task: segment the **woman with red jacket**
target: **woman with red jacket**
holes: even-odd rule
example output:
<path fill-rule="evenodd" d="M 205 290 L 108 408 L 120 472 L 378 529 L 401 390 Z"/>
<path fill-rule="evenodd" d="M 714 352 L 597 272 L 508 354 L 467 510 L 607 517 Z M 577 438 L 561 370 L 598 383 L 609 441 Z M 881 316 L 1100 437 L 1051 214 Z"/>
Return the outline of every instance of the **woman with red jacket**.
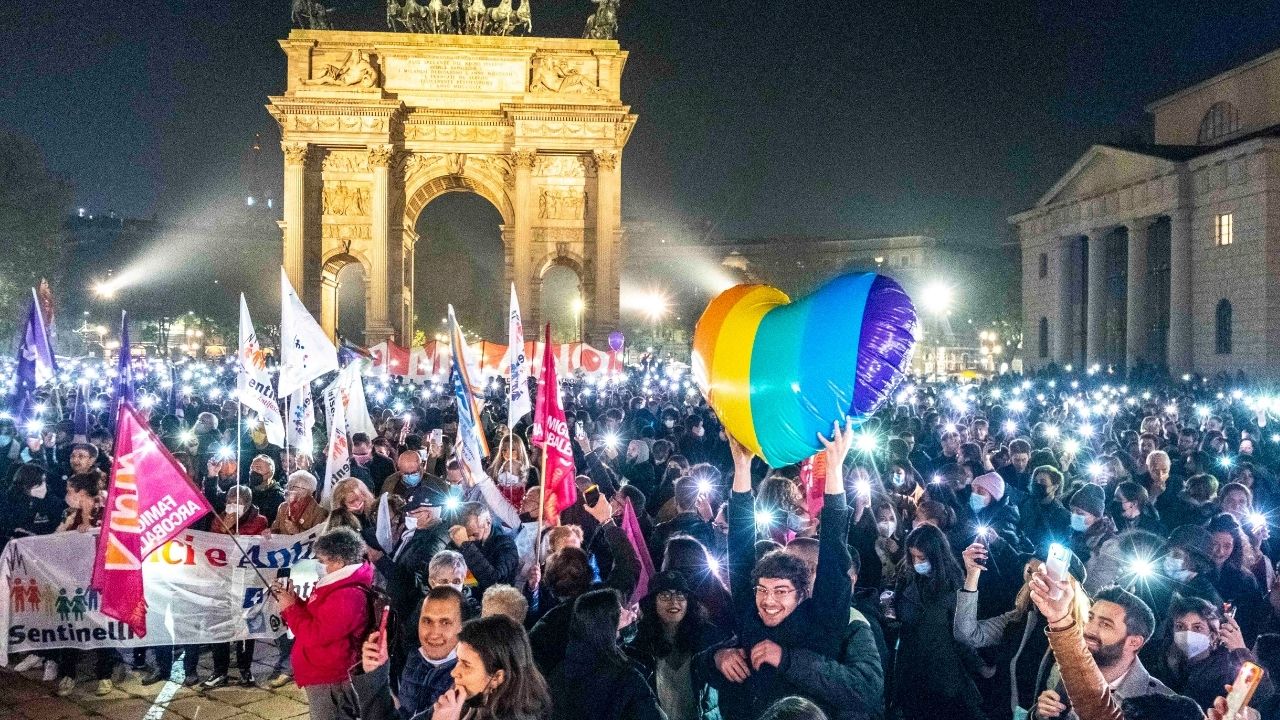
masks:
<path fill-rule="evenodd" d="M 360 660 L 360 651 L 370 625 L 368 591 L 373 579 L 373 567 L 364 559 L 366 547 L 359 535 L 349 528 L 342 527 L 327 532 L 315 541 L 313 551 L 324 571 L 307 601 L 299 600 L 287 582 L 277 586 L 273 593 L 280 605 L 282 617 L 295 636 L 291 656 L 295 681 L 307 694 L 312 720 L 356 720 L 358 714 L 356 700 L 348 675 L 350 668 Z"/>

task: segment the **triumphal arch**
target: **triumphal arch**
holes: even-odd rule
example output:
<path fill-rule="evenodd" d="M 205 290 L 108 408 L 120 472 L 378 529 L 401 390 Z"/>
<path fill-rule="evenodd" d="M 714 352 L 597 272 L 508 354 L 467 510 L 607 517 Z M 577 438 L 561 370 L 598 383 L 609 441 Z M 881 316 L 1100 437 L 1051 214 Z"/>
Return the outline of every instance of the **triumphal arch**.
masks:
<path fill-rule="evenodd" d="M 314 30 L 294 30 L 281 44 L 287 56 L 287 86 L 284 94 L 271 97 L 268 109 L 281 126 L 284 159 L 283 264 L 290 279 L 332 337 L 336 329 L 338 270 L 358 262 L 367 281 L 365 342 L 372 344 L 392 336 L 407 344 L 413 329 L 415 223 L 424 206 L 444 192 L 474 192 L 489 200 L 501 214 L 506 278 L 516 286 L 527 324 L 536 327 L 543 276 L 557 264 L 577 272 L 584 303 L 584 328 L 596 340 L 618 327 L 621 154 L 637 119 L 620 100 L 620 79 L 628 55 L 612 40 Z M 506 294 L 507 287 L 494 287 L 487 292 Z"/>

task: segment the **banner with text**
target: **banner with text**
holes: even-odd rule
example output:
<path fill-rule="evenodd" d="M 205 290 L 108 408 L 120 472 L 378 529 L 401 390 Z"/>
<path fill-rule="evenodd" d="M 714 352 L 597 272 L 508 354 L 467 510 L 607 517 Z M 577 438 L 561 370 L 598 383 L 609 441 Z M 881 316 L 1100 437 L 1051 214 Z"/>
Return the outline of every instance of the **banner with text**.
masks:
<path fill-rule="evenodd" d="M 319 573 L 311 546 L 324 529 L 323 524 L 304 534 L 265 538 L 189 531 L 155 550 L 143 563 L 148 632 L 145 638 L 136 635 L 124 624 L 101 613 L 101 594 L 89 587 L 97 532 L 67 533 L 21 538 L 11 541 L 0 555 L 0 622 L 6 630 L 0 645 L 0 664 L 10 652 L 37 651 L 63 647 L 88 648 L 218 643 L 246 639 L 271 639 L 285 631 L 278 606 L 252 566 L 270 583 L 278 576 L 290 575 L 303 598 L 310 594 Z M 238 539 L 245 554 L 235 546 Z"/>

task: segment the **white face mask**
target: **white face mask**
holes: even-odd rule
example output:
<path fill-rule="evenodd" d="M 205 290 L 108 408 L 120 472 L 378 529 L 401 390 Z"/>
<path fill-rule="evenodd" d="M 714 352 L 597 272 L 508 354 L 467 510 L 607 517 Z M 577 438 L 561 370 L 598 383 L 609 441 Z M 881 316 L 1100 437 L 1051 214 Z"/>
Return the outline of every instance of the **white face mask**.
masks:
<path fill-rule="evenodd" d="M 237 504 L 227 504 L 225 508 L 227 514 L 234 516 L 239 516 L 244 510 L 244 506 Z"/>
<path fill-rule="evenodd" d="M 417 518 L 410 515 L 406 515 L 404 519 L 404 523 L 406 531 L 411 531 L 416 530 L 417 526 Z"/>
<path fill-rule="evenodd" d="M 704 429 L 701 427 L 695 427 L 691 429 L 691 434 L 695 437 L 701 437 L 704 433 Z"/>
<path fill-rule="evenodd" d="M 877 529 L 880 536 L 884 538 L 888 538 L 892 536 L 896 529 L 896 521 L 890 520 L 877 522 Z"/>
<path fill-rule="evenodd" d="M 664 423 L 665 427 L 669 428 L 673 428 L 675 425 L 675 421 L 669 419 L 664 421 Z"/>
<path fill-rule="evenodd" d="M 44 483 L 41 484 L 30 489 L 30 496 L 37 499 L 44 499 L 47 494 L 47 485 Z"/>
<path fill-rule="evenodd" d="M 1174 642 L 1177 647 L 1188 659 L 1197 657 L 1205 652 L 1210 648 L 1211 640 L 1209 636 L 1202 633 L 1191 631 L 1177 631 L 1174 635 Z"/>

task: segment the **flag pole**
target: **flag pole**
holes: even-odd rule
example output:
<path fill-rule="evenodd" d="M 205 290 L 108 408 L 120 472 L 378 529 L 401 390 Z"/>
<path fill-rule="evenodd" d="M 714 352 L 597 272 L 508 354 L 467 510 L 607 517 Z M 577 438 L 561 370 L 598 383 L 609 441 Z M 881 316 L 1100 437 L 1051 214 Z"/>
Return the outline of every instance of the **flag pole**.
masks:
<path fill-rule="evenodd" d="M 547 484 L 546 479 L 547 457 L 546 444 L 544 443 L 541 449 L 540 493 L 537 531 L 535 535 L 535 562 L 541 563 L 541 552 L 542 544 L 541 539 L 544 522 L 544 516 L 547 499 Z"/>

